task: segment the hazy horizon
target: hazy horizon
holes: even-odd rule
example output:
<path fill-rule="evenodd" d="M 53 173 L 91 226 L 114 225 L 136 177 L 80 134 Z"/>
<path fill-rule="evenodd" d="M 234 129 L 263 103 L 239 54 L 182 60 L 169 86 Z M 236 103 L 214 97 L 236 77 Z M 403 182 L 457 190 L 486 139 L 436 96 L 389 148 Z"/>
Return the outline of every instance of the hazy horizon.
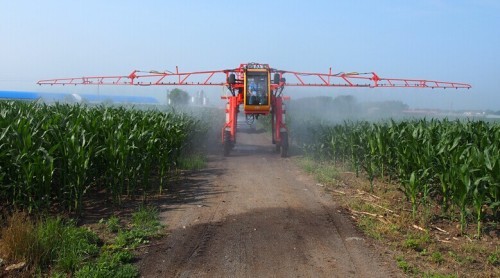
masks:
<path fill-rule="evenodd" d="M 0 34 L 4 41 L 0 46 L 0 90 L 79 93 L 86 91 L 93 93 L 154 96 L 161 99 L 171 87 L 132 88 L 118 87 L 39 87 L 35 82 L 41 79 L 102 75 L 128 75 L 133 69 L 150 70 L 174 70 L 176 65 L 183 71 L 217 70 L 236 67 L 241 63 L 254 62 L 267 63 L 275 68 L 284 70 L 327 73 L 331 66 L 333 72 L 376 72 L 380 77 L 427 79 L 468 83 L 473 86 L 471 90 L 406 89 L 296 88 L 290 87 L 284 92 L 292 97 L 315 95 L 336 96 L 350 94 L 360 101 L 401 101 L 413 108 L 500 110 L 499 81 L 500 71 L 500 56 L 497 52 L 500 47 L 500 2 L 491 0 L 464 1 L 428 0 L 409 2 L 355 0 L 347 2 L 317 1 L 312 2 L 255 0 L 250 2 L 232 1 L 202 2 L 193 0 L 180 2 L 156 1 L 135 2 L 110 0 L 62 3 L 54 0 L 40 2 L 21 0 L 4 2 L 0 14 Z M 223 93 L 222 88 L 180 87 L 189 92 L 204 90 L 215 101 Z"/>

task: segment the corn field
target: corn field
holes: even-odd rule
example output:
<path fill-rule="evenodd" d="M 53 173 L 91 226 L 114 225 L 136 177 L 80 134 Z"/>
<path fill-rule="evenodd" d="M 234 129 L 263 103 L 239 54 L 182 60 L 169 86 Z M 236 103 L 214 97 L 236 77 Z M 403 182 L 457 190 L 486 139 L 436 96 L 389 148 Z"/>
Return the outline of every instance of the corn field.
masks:
<path fill-rule="evenodd" d="M 437 202 L 444 214 L 457 214 L 463 231 L 468 221 L 473 218 L 477 223 L 479 235 L 481 230 L 481 222 L 488 213 L 490 217 L 498 219 L 500 200 L 500 124 L 481 121 L 417 120 L 399 122 L 391 121 L 387 123 L 352 122 L 317 128 L 313 134 L 314 143 L 306 145 L 306 149 L 315 154 L 324 158 L 350 165 L 355 169 L 357 175 L 361 172 L 366 174 L 373 189 L 373 182 L 376 177 L 387 178 L 397 182 L 411 204 L 414 218 L 420 206 L 428 207 L 433 202 Z"/>
<path fill-rule="evenodd" d="M 88 192 L 104 192 L 105 196 L 116 204 L 121 203 L 123 196 L 144 196 L 154 190 L 161 193 L 167 182 L 167 176 L 199 127 L 198 121 L 183 114 L 150 110 L 144 111 L 115 107 L 90 107 L 79 105 L 56 104 L 52 105 L 8 101 L 0 102 L 0 201 L 4 206 L 30 210 L 45 209 L 56 206 L 71 212 L 79 212 L 82 208 L 84 198 Z M 159 182 L 155 182 L 153 186 L 151 181 L 153 177 L 158 177 Z"/>

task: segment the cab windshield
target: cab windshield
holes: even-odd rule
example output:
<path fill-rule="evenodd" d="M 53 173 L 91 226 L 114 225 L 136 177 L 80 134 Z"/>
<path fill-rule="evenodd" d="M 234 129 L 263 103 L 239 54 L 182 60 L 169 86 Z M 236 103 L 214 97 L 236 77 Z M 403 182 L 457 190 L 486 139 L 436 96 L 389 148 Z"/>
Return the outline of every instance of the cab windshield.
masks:
<path fill-rule="evenodd" d="M 268 105 L 268 76 L 267 72 L 247 72 L 247 86 L 246 105 Z"/>

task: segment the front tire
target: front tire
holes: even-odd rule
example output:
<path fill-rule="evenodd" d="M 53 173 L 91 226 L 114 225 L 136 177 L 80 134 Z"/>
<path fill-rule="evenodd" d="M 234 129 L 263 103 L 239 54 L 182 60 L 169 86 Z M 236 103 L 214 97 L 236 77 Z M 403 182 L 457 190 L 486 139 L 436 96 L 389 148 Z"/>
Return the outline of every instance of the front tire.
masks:
<path fill-rule="evenodd" d="M 223 148 L 223 153 L 225 157 L 229 156 L 230 152 L 232 148 L 232 145 L 230 133 L 229 131 L 225 131 L 224 133 Z"/>
<path fill-rule="evenodd" d="M 281 144 L 280 142 L 281 148 L 281 157 L 285 158 L 286 157 L 288 156 L 288 150 L 289 146 L 288 139 L 288 133 L 286 132 L 281 132 L 280 134 L 281 140 Z"/>

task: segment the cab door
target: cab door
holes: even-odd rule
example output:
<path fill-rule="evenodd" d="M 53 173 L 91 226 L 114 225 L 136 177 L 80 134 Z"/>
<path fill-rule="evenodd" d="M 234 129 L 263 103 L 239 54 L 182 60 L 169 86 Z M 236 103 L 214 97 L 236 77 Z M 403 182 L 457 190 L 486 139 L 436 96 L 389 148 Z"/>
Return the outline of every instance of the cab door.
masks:
<path fill-rule="evenodd" d="M 270 72 L 266 69 L 247 69 L 246 75 L 244 81 L 244 109 L 246 114 L 267 114 L 270 110 L 270 103 L 271 99 L 270 92 Z"/>

